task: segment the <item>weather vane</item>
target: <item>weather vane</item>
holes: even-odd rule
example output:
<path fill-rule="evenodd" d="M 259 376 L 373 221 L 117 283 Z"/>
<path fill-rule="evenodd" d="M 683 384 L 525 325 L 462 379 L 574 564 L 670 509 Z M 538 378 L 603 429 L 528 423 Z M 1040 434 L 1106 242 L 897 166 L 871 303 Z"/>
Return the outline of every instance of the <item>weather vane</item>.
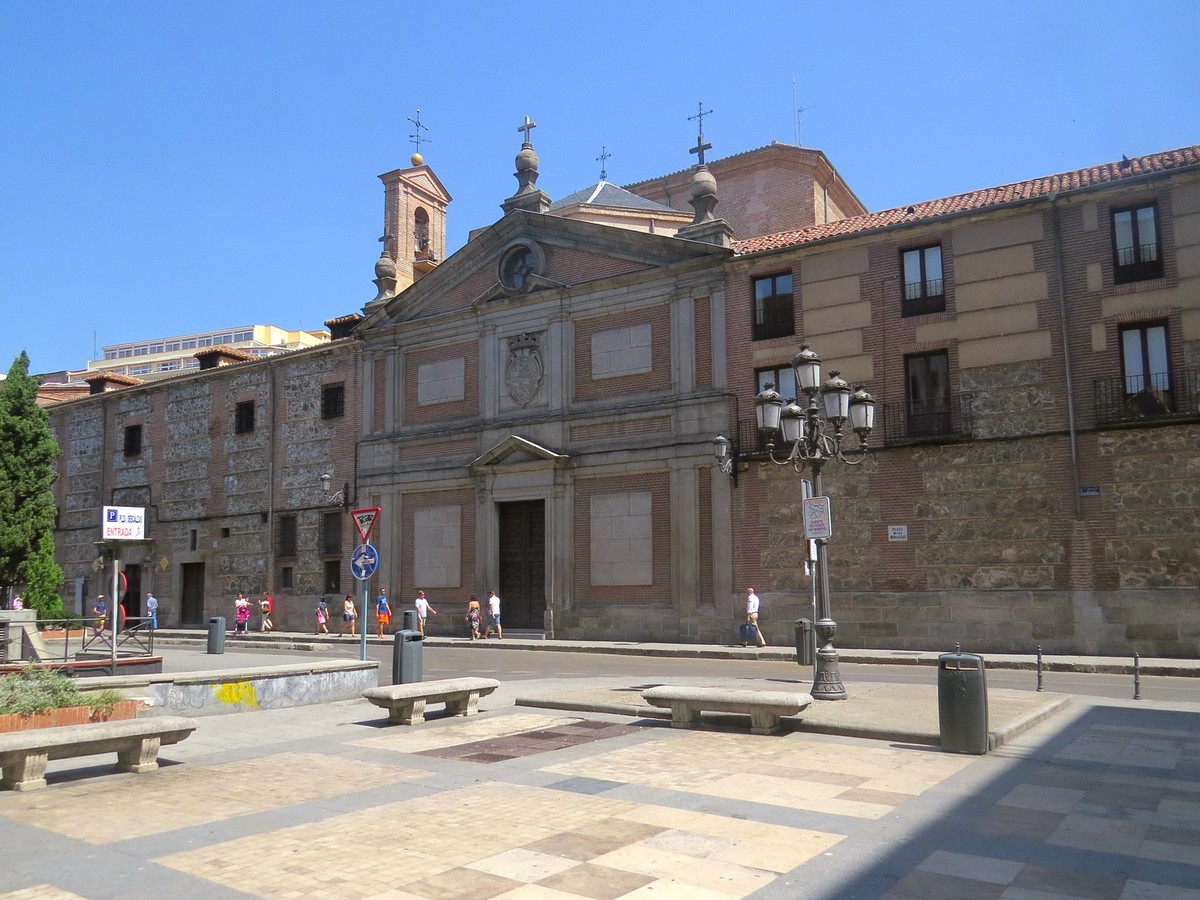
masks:
<path fill-rule="evenodd" d="M 601 162 L 600 180 L 605 181 L 607 177 L 606 164 L 607 159 L 611 157 L 611 154 L 607 153 L 606 146 L 602 146 L 602 150 L 600 155 L 595 159 Z"/>
<path fill-rule="evenodd" d="M 410 141 L 416 145 L 416 151 L 420 153 L 420 145 L 423 141 L 427 142 L 431 140 L 421 134 L 422 130 L 429 131 L 428 126 L 424 125 L 420 120 L 421 109 L 416 109 L 416 117 L 406 117 L 406 119 L 414 124 L 416 131 L 409 136 Z"/>
<path fill-rule="evenodd" d="M 712 148 L 711 143 L 705 143 L 703 133 L 703 118 L 707 115 L 712 115 L 712 110 L 704 110 L 702 102 L 698 104 L 698 110 L 697 114 L 688 117 L 688 121 L 698 120 L 698 137 L 697 146 L 693 148 L 688 152 L 698 154 L 698 162 L 700 166 L 705 166 L 704 151 Z"/>

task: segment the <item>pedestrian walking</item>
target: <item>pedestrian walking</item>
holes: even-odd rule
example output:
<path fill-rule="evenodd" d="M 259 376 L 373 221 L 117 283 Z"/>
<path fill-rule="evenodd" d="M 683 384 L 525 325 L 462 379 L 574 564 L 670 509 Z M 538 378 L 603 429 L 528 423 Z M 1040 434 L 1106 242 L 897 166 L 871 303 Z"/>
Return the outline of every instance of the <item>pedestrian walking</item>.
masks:
<path fill-rule="evenodd" d="M 328 615 L 328 608 L 325 600 L 322 596 L 318 601 L 316 609 L 316 621 L 317 625 L 316 634 L 330 634 L 327 627 Z"/>
<path fill-rule="evenodd" d="M 343 619 L 342 634 L 344 637 L 349 627 L 349 633 L 352 637 L 356 636 L 356 628 L 357 612 L 353 596 L 349 593 L 345 595 L 343 602 Z"/>
<path fill-rule="evenodd" d="M 383 639 L 385 628 L 390 624 L 391 616 L 391 610 L 387 595 L 387 588 L 385 587 L 380 589 L 380 593 L 376 598 L 376 617 L 378 628 L 378 636 Z"/>
<path fill-rule="evenodd" d="M 94 625 L 94 635 L 100 635 L 105 631 L 107 615 L 107 607 L 105 595 L 98 594 L 93 609 L 93 615 L 96 617 Z"/>
<path fill-rule="evenodd" d="M 235 610 L 235 635 L 248 635 L 248 624 L 251 614 L 250 603 L 243 593 L 239 592 L 234 602 Z"/>
<path fill-rule="evenodd" d="M 468 599 L 467 612 L 467 619 L 469 626 L 471 640 L 480 639 L 481 615 L 480 604 L 474 594 L 471 594 Z"/>
<path fill-rule="evenodd" d="M 259 602 L 259 606 L 261 619 L 260 628 L 261 632 L 265 633 L 273 630 L 273 623 L 272 619 L 273 609 L 273 599 L 268 593 L 264 593 Z"/>
<path fill-rule="evenodd" d="M 488 610 L 487 614 L 488 616 L 487 623 L 484 634 L 485 639 L 490 637 L 493 628 L 495 628 L 498 639 L 502 639 L 501 617 L 500 606 L 500 599 L 494 590 L 491 590 L 487 599 Z"/>
<path fill-rule="evenodd" d="M 159 602 L 152 592 L 147 592 L 146 596 L 145 607 L 148 629 L 154 632 L 158 627 L 158 616 Z"/>
<path fill-rule="evenodd" d="M 437 615 L 437 610 L 432 607 L 426 597 L 424 591 L 418 591 L 417 597 L 414 600 L 414 605 L 416 609 L 418 617 L 419 629 L 423 636 L 426 632 L 426 619 L 429 614 Z"/>
<path fill-rule="evenodd" d="M 760 605 L 760 598 L 755 594 L 753 586 L 746 589 L 747 594 L 746 603 L 746 621 L 741 636 L 741 644 L 744 648 L 750 639 L 755 639 L 758 647 L 765 647 L 766 643 L 758 624 Z"/>

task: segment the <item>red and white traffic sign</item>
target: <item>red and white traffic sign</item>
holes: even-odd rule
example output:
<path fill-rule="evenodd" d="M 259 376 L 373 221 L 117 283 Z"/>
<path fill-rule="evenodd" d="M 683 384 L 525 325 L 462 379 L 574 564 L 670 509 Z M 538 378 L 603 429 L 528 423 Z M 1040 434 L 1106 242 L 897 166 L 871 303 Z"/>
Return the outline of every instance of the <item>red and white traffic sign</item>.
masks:
<path fill-rule="evenodd" d="M 369 543 L 369 539 L 375 522 L 382 508 L 374 507 L 353 510 L 350 512 L 363 544 Z"/>

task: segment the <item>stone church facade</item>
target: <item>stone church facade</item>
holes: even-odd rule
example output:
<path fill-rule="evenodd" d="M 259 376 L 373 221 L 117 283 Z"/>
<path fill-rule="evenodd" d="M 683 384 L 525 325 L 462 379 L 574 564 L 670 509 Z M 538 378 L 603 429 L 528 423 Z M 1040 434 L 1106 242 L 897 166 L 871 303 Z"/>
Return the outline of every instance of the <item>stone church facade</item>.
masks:
<path fill-rule="evenodd" d="M 457 633 L 468 594 L 498 590 L 507 627 L 541 629 L 558 638 L 732 642 L 746 585 L 763 597 L 767 640 L 790 644 L 794 619 L 811 615 L 797 472 L 771 464 L 754 424 L 753 396 L 768 383 L 795 394 L 789 363 L 801 342 L 879 402 L 872 457 L 859 469 L 827 464 L 824 484 L 833 502 L 832 605 L 840 646 L 1015 651 L 1195 656 L 1200 646 L 1200 150 L 1189 148 L 869 214 L 821 152 L 776 144 L 624 188 L 602 182 L 556 204 L 535 186 L 540 163 L 527 136 L 517 160 L 518 191 L 501 204 L 505 214 L 447 259 L 443 240 L 449 195 L 423 160 L 384 176 L 385 236 L 373 298 L 359 312 L 331 321 L 332 344 L 260 362 L 242 361 L 152 384 L 100 384 L 98 394 L 50 410 L 65 455 L 58 484 L 60 557 L 71 579 L 90 578 L 100 504 L 147 505 L 154 539 L 134 564 L 179 623 L 223 611 L 234 591 L 273 591 L 289 625 L 306 626 L 315 595 L 356 590 L 345 561 L 357 536 L 317 483 L 323 473 L 357 505 L 382 509 L 372 540 L 382 557 L 371 591 L 385 585 L 403 602 L 423 589 L 441 612 L 432 633 Z M 713 437 L 729 435 L 736 453 L 733 478 L 713 465 Z M 259 419 L 253 437 L 238 432 L 237 406 L 253 400 Z M 205 574 L 200 601 L 180 602 L 200 564 Z M 343 413 L 331 421 L 325 390 L 343 386 Z M 141 425 L 139 456 L 122 444 Z"/>

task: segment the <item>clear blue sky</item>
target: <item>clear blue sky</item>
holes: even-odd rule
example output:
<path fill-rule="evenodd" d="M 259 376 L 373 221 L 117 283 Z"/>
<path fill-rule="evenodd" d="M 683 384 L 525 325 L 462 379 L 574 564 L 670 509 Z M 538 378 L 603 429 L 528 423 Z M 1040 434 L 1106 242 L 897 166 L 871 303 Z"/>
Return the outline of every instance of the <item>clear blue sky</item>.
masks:
<path fill-rule="evenodd" d="M 193 0 L 100 2 L 2 0 L 0 21 L 0 372 L 25 348 L 34 373 L 82 367 L 103 344 L 256 323 L 312 329 L 369 301 L 382 224 L 382 189 L 376 175 L 408 164 L 416 109 L 430 129 L 422 151 L 451 194 L 448 251 L 460 248 L 469 230 L 497 220 L 500 202 L 515 191 L 516 127 L 526 113 L 540 124 L 532 136 L 542 164 L 539 186 L 556 199 L 598 180 L 600 148 L 607 147 L 609 181 L 628 183 L 689 166 L 698 103 L 714 111 L 704 126 L 714 158 L 797 137 L 795 107 L 801 106 L 800 143 L 823 150 L 868 207 L 875 210 L 1200 142 L 1200 3 L 1141 0 L 888 2 L 542 2 L 416 3 Z"/>

